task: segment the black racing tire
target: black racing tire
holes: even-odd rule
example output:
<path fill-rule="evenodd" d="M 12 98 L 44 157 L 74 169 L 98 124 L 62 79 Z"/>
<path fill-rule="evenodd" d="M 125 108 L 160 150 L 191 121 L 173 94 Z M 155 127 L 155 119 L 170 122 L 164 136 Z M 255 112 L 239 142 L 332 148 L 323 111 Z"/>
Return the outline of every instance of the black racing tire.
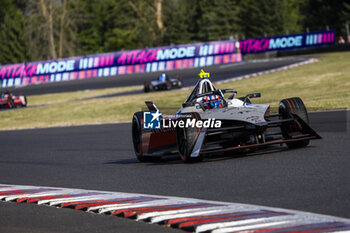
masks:
<path fill-rule="evenodd" d="M 10 97 L 8 101 L 9 103 L 9 108 L 16 108 L 17 107 L 16 104 L 15 104 L 13 99 L 11 98 Z"/>
<path fill-rule="evenodd" d="M 177 77 L 178 83 L 178 88 L 182 88 L 183 86 L 183 80 L 180 76 L 178 79 Z"/>
<path fill-rule="evenodd" d="M 183 83 L 184 82 L 180 81 L 178 83 L 178 88 L 182 88 L 183 87 Z"/>
<path fill-rule="evenodd" d="M 292 118 L 291 112 L 292 113 L 298 115 L 305 123 L 309 124 L 309 119 L 308 115 L 307 110 L 302 100 L 298 97 L 294 97 L 292 98 L 284 99 L 280 101 L 279 108 L 280 119 L 285 119 Z M 290 138 L 290 134 L 297 132 L 302 132 L 302 127 L 298 122 L 294 122 L 294 123 L 287 125 L 282 125 L 281 128 L 283 136 L 287 139 Z M 295 148 L 304 147 L 308 145 L 309 144 L 309 140 L 300 140 L 302 141 L 290 142 L 286 143 L 289 149 L 290 148 Z"/>
<path fill-rule="evenodd" d="M 142 128 L 143 116 L 143 112 L 142 111 L 134 113 L 132 120 L 132 138 L 134 149 L 135 154 L 138 160 L 142 162 L 143 161 L 145 161 L 145 159 L 143 155 L 142 146 Z"/>
<path fill-rule="evenodd" d="M 27 107 L 27 98 L 28 97 L 24 96 L 25 103 L 21 105 L 23 106 L 21 107 Z"/>
<path fill-rule="evenodd" d="M 183 128 L 177 127 L 176 132 L 177 141 L 178 149 L 180 156 L 183 161 L 187 163 L 196 162 L 201 162 L 203 158 L 201 154 L 198 155 L 198 157 L 190 157 L 194 147 L 199 135 L 199 133 L 201 129 L 196 127 L 185 127 Z M 201 119 L 199 114 L 195 112 L 187 114 L 191 114 L 191 119 L 201 120 L 199 119 Z M 184 120 L 184 121 L 188 118 L 181 118 L 178 120 Z"/>
<path fill-rule="evenodd" d="M 148 82 L 147 81 L 144 85 L 144 92 L 147 92 L 145 93 L 150 92 L 150 83 Z"/>

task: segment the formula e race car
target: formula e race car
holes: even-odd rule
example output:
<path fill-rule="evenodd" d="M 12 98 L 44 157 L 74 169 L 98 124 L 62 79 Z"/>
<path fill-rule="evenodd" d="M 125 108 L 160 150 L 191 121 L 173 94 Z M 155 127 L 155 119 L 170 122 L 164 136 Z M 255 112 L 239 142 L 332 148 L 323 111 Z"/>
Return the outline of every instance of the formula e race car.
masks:
<path fill-rule="evenodd" d="M 149 157 L 160 156 L 177 151 L 185 162 L 201 161 L 205 154 L 218 152 L 247 151 L 253 151 L 260 147 L 264 147 L 274 144 L 285 144 L 290 148 L 303 147 L 309 145 L 309 140 L 322 138 L 309 126 L 308 114 L 302 100 L 298 97 L 284 99 L 280 101 L 278 113 L 270 114 L 270 105 L 262 104 L 251 104 L 249 99 L 260 97 L 260 93 L 253 93 L 240 98 L 236 98 L 237 91 L 232 89 L 216 89 L 209 79 L 209 74 L 201 70 L 200 77 L 201 77 L 180 109 L 173 116 L 163 116 L 152 101 L 145 101 L 149 111 L 137 112 L 133 115 L 132 124 L 132 135 L 134 150 L 138 160 L 143 161 Z"/>
<path fill-rule="evenodd" d="M 11 108 L 22 107 L 26 107 L 27 105 L 27 100 L 26 96 L 15 96 L 11 93 L 8 91 L 7 91 L 3 93 L 0 93 L 0 108 Z"/>
<path fill-rule="evenodd" d="M 167 75 L 165 73 L 161 73 L 163 74 L 155 80 L 154 80 L 150 82 L 146 82 L 144 85 L 144 92 L 156 91 L 161 90 L 168 90 L 176 88 L 181 88 L 183 85 L 182 78 L 178 77 L 179 78 L 171 78 Z"/>

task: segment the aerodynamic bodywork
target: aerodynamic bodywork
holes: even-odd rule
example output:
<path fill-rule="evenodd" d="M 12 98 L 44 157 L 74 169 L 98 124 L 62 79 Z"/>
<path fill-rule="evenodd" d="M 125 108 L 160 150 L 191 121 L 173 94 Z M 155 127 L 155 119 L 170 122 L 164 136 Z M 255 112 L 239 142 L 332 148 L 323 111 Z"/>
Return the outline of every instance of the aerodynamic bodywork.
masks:
<path fill-rule="evenodd" d="M 149 111 L 135 112 L 132 121 L 132 133 L 134 150 L 137 157 L 141 162 L 149 157 L 160 156 L 177 151 L 185 162 L 201 160 L 205 154 L 238 150 L 252 150 L 274 144 L 285 144 L 290 148 L 303 147 L 309 145 L 309 140 L 322 138 L 309 126 L 309 121 L 307 111 L 301 99 L 296 97 L 281 100 L 279 106 L 278 113 L 270 114 L 270 105 L 264 104 L 251 104 L 250 99 L 260 97 L 260 93 L 249 94 L 236 99 L 237 91 L 232 89 L 216 89 L 209 79 L 209 73 L 201 71 L 199 80 L 182 106 L 174 115 L 168 116 L 161 115 L 160 111 L 152 101 L 145 101 Z M 152 119 L 148 119 L 148 126 L 145 121 L 146 114 L 153 114 Z M 156 122 L 157 116 L 160 121 Z"/>
<path fill-rule="evenodd" d="M 22 107 L 26 107 L 27 105 L 27 100 L 26 96 L 20 95 L 21 96 L 16 96 L 11 93 L 8 91 L 7 91 L 3 93 L 0 93 L 0 108 L 11 108 Z"/>
<path fill-rule="evenodd" d="M 181 79 L 180 77 L 174 78 L 170 78 L 167 74 L 163 73 L 157 79 L 150 82 L 146 82 L 144 85 L 144 92 L 156 91 L 161 90 L 169 90 L 177 88 L 181 88 L 183 85 L 182 77 Z"/>

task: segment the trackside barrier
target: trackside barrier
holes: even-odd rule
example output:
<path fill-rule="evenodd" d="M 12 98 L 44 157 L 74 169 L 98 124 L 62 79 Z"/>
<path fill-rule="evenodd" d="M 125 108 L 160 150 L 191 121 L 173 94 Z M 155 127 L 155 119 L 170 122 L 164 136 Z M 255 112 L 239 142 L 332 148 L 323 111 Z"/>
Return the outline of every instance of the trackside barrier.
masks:
<path fill-rule="evenodd" d="M 107 53 L 53 60 L 15 64 L 0 66 L 0 81 L 3 88 L 15 86 L 72 80 L 112 76 L 127 74 L 162 71 L 198 67 L 239 62 L 241 61 L 241 54 L 236 52 L 235 43 L 234 39 L 226 41 L 217 41 L 201 43 L 159 47 L 154 48 Z"/>
<path fill-rule="evenodd" d="M 213 65 L 240 62 L 242 58 L 241 54 L 257 53 L 273 51 L 280 51 L 290 49 L 308 48 L 327 45 L 331 45 L 335 43 L 335 32 L 331 30 L 318 32 L 298 34 L 243 40 L 239 42 L 239 50 L 236 50 L 236 44 L 234 40 L 220 41 L 159 47 L 154 48 L 107 53 L 53 60 L 41 61 L 0 66 L 0 87 L 5 88 L 15 86 L 82 79 L 113 76 L 127 74 L 150 72 L 209 66 Z"/>
<path fill-rule="evenodd" d="M 328 31 L 323 31 L 311 33 L 296 34 L 290 35 L 268 37 L 253 39 L 244 40 L 240 41 L 240 51 L 242 54 L 257 53 L 273 51 L 278 51 L 290 49 L 295 49 L 315 47 L 320 46 L 327 45 L 331 45 L 335 43 L 335 33 L 332 29 Z"/>

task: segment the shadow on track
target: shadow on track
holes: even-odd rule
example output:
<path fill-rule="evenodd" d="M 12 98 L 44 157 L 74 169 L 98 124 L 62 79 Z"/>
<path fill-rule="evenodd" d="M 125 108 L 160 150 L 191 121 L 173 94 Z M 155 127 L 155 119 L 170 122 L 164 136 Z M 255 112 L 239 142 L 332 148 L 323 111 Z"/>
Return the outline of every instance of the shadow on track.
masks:
<path fill-rule="evenodd" d="M 222 161 L 242 158 L 246 157 L 250 157 L 263 155 L 267 155 L 293 150 L 293 151 L 305 149 L 303 148 L 289 149 L 284 146 L 275 146 L 273 147 L 267 148 L 256 151 L 255 152 L 229 151 L 225 153 L 217 153 L 209 154 L 205 156 L 202 162 L 196 163 L 190 163 L 190 164 L 213 163 Z M 130 164 L 137 164 L 139 163 L 145 165 L 152 165 L 152 166 L 156 165 L 183 164 L 183 162 L 178 154 L 174 154 L 172 155 L 166 155 L 162 157 L 149 157 L 146 161 L 140 162 L 135 158 L 122 159 L 113 161 L 106 162 L 103 164 L 121 164 L 125 165 Z M 308 146 L 309 148 L 314 146 Z"/>

